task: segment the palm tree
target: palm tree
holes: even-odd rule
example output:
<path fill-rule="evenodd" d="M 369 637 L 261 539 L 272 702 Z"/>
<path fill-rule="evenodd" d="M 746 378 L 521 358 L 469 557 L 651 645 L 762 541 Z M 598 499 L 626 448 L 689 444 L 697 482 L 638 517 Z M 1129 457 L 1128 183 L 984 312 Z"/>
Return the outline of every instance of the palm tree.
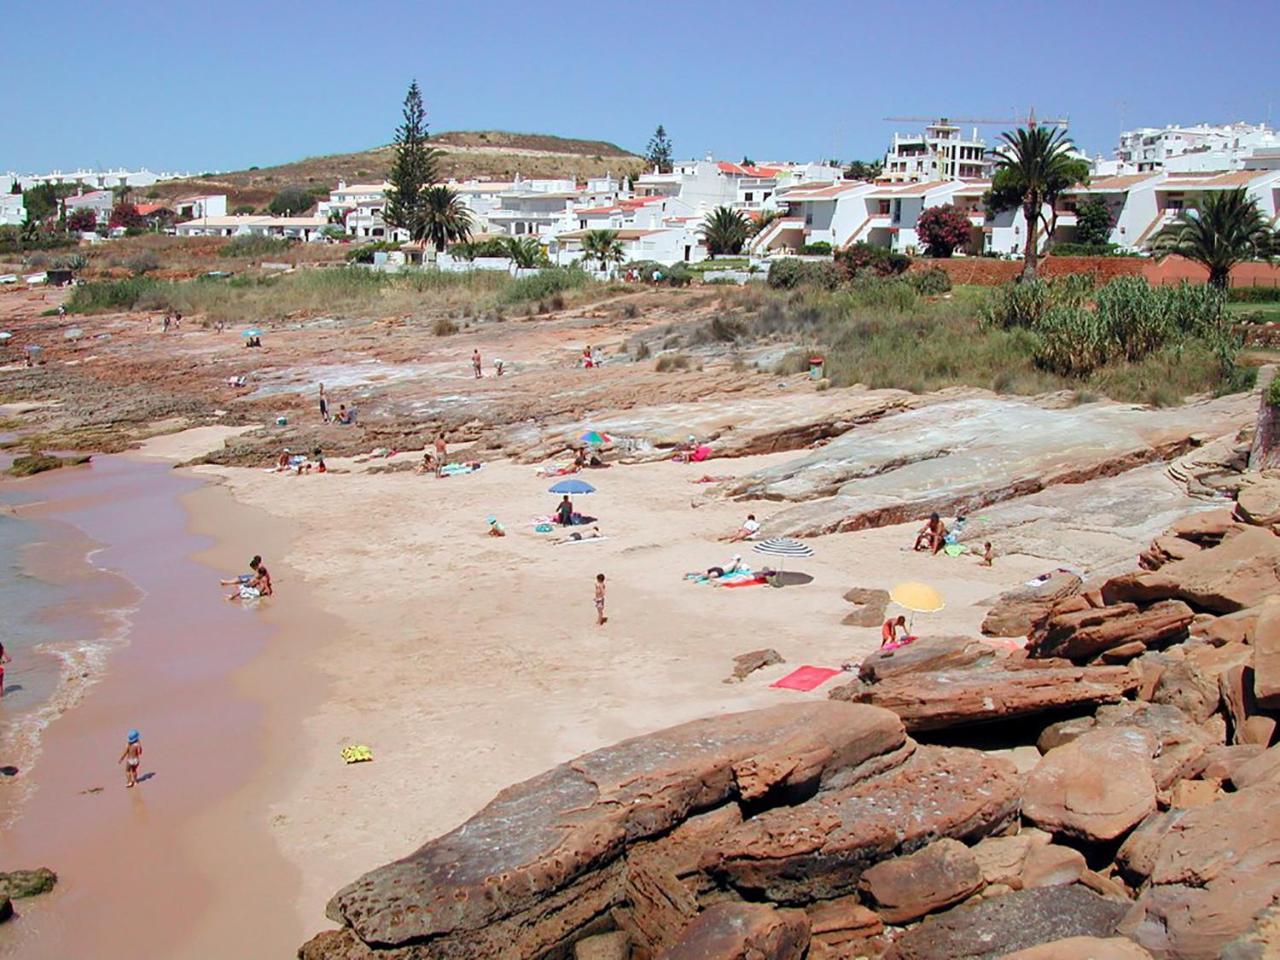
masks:
<path fill-rule="evenodd" d="M 435 185 L 424 190 L 420 202 L 418 220 L 421 236 L 413 238 L 433 243 L 437 253 L 443 252 L 449 243 L 469 240 L 472 228 L 472 216 L 457 194 L 447 186 Z"/>
<path fill-rule="evenodd" d="M 1244 187 L 1231 190 L 1210 193 L 1198 204 L 1179 213 L 1176 222 L 1157 235 L 1152 250 L 1158 254 L 1173 253 L 1201 264 L 1209 270 L 1209 283 L 1220 289 L 1227 289 L 1231 269 L 1235 264 L 1254 259 L 1271 260 L 1280 248 L 1276 235 L 1270 229 L 1254 198 L 1249 198 Z"/>
<path fill-rule="evenodd" d="M 1063 129 L 1032 126 L 1000 134 L 1005 146 L 992 151 L 997 158 L 997 170 L 1005 173 L 1009 184 L 1019 192 L 1027 229 L 1021 280 L 1035 279 L 1039 248 L 1039 235 L 1043 205 L 1052 192 L 1055 184 L 1073 180 L 1072 166 L 1077 163 L 1072 156 L 1073 145 Z"/>
<path fill-rule="evenodd" d="M 720 206 L 706 217 L 700 229 L 709 252 L 712 258 L 719 254 L 736 254 L 740 253 L 748 237 L 749 225 L 742 213 L 727 206 Z"/>
<path fill-rule="evenodd" d="M 623 246 L 616 231 L 608 230 L 592 230 L 587 233 L 583 239 L 582 244 L 583 252 L 585 256 L 598 262 L 602 271 L 607 271 L 610 263 L 620 263 L 624 258 Z"/>
<path fill-rule="evenodd" d="M 543 260 L 544 254 L 541 246 L 535 237 L 526 236 L 521 238 L 507 237 L 504 244 L 508 256 L 513 262 L 517 268 L 527 269 L 536 267 Z"/>

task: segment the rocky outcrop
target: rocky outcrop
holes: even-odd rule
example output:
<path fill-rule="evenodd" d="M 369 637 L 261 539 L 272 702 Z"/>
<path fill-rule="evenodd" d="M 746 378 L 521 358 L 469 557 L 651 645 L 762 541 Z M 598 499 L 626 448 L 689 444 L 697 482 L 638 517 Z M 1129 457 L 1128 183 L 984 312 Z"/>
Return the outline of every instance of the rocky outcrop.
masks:
<path fill-rule="evenodd" d="M 1275 746 L 1246 759 L 1228 771 L 1226 778 L 1239 790 L 1259 784 L 1267 783 L 1280 784 L 1280 746 Z"/>
<path fill-rule="evenodd" d="M 1056 571 L 1037 586 L 1024 586 L 1000 595 L 985 616 L 981 628 L 983 635 L 1005 637 L 1025 637 L 1038 629 L 1059 602 L 1080 592 L 1083 582 L 1079 576 L 1066 571 Z"/>
<path fill-rule="evenodd" d="M 878 863 L 863 873 L 859 885 L 885 923 L 901 924 L 960 902 L 984 885 L 983 873 L 975 856 L 964 843 L 947 838 L 930 844 L 914 853 Z"/>
<path fill-rule="evenodd" d="M 1208 960 L 1219 957 L 1227 945 L 1247 933 L 1259 917 L 1280 898 L 1280 830 L 1280 784 L 1261 784 L 1222 796 L 1210 805 L 1179 811 L 1176 816 L 1164 816 L 1159 829 L 1151 831 L 1148 854 L 1137 861 L 1138 868 L 1149 868 L 1149 883 L 1119 930 L 1163 960 Z"/>
<path fill-rule="evenodd" d="M 1028 402 L 992 397 L 976 397 L 933 404 L 854 429 L 832 440 L 821 450 L 725 483 L 720 492 L 731 497 L 784 500 L 799 504 L 772 517 L 765 527 L 769 533 L 802 536 L 861 529 L 921 519 L 933 511 L 953 516 L 1060 485 L 1119 474 L 1189 449 L 1200 433 L 1232 433 L 1252 417 L 1239 397 L 1180 408 L 1177 426 L 1156 412 L 1110 404 L 1092 404 L 1063 409 L 1047 409 Z"/>
<path fill-rule="evenodd" d="M 1108 604 L 1129 602 L 1144 605 L 1164 600 L 1181 600 L 1197 611 L 1219 614 L 1230 613 L 1259 605 L 1268 597 L 1280 593 L 1280 539 L 1270 531 L 1259 527 L 1248 527 L 1211 550 L 1203 550 L 1191 557 L 1167 564 L 1155 571 L 1131 573 L 1112 578 L 1103 588 L 1103 597 Z"/>
<path fill-rule="evenodd" d="M 801 910 L 778 910 L 766 904 L 738 903 L 724 903 L 711 906 L 688 926 L 671 949 L 659 955 L 659 960 L 785 960 L 802 960 L 809 945 L 810 933 L 808 916 Z"/>
<path fill-rule="evenodd" d="M 833 952 L 837 956 L 846 956 L 848 952 L 861 953 L 855 946 L 883 933 L 884 925 L 878 914 L 863 905 L 855 894 L 831 900 L 820 901 L 806 909 L 809 915 L 812 946 Z"/>
<path fill-rule="evenodd" d="M 969 749 L 921 747 L 905 764 L 844 790 L 825 791 L 802 805 L 771 810 L 752 818 L 726 835 L 705 862 L 711 873 L 754 898 L 761 895 L 776 902 L 789 903 L 840 896 L 852 892 L 864 870 L 889 857 L 912 852 L 941 837 L 972 841 L 1002 830 L 1017 817 L 1021 780 L 1012 764 Z"/>
<path fill-rule="evenodd" d="M 987 669 L 938 671 L 909 674 L 870 684 L 860 681 L 835 688 L 830 698 L 878 705 L 897 713 L 910 731 L 925 731 L 1032 715 L 1060 709 L 1117 702 L 1138 687 L 1138 677 L 1123 666 L 1078 667 L 997 662 Z"/>
<path fill-rule="evenodd" d="M 890 601 L 889 592 L 882 589 L 860 588 L 855 587 L 847 591 L 843 596 L 844 600 L 855 605 L 856 609 L 845 616 L 842 620 L 842 624 L 848 626 L 872 628 L 878 627 L 883 623 L 887 607 Z"/>
<path fill-rule="evenodd" d="M 1273 602 L 1264 605 L 1259 613 L 1254 630 L 1253 643 L 1254 696 L 1261 707 L 1271 709 L 1280 709 L 1280 602 Z"/>
<path fill-rule="evenodd" d="M 55 872 L 48 868 L 42 867 L 37 869 L 0 872 L 0 893 L 13 899 L 20 899 L 39 895 L 50 892 L 57 883 L 58 878 Z"/>
<path fill-rule="evenodd" d="M 859 677 L 866 682 L 878 682 L 891 678 L 943 670 L 957 670 L 990 663 L 996 659 L 996 650 L 988 643 L 965 637 L 922 637 L 905 646 L 890 650 L 880 649 L 865 657 L 859 667 Z"/>
<path fill-rule="evenodd" d="M 627 901 L 627 848 L 673 829 L 692 814 L 737 800 L 748 802 L 844 787 L 865 773 L 898 763 L 910 750 L 899 721 L 888 712 L 820 701 L 723 716 L 690 723 L 588 754 L 504 791 L 471 820 L 404 859 L 373 871 L 339 892 L 329 904 L 328 915 L 346 926 L 347 943 L 359 941 L 381 950 L 404 947 L 406 957 L 489 957 L 514 949 L 529 956 L 566 945 Z"/>
<path fill-rule="evenodd" d="M 1063 745 L 1050 750 L 1028 777 L 1023 805 L 1024 816 L 1045 830 L 1092 842 L 1111 841 L 1123 835 L 1156 809 L 1156 788 L 1152 772 L 1152 760 L 1158 750 L 1158 740 L 1141 729 L 1115 727 L 1092 730 Z"/>
<path fill-rule="evenodd" d="M 734 668 L 731 676 L 723 682 L 729 683 L 740 681 L 752 673 L 767 666 L 785 663 L 784 658 L 775 650 L 771 648 L 764 648 L 739 655 L 734 658 Z"/>
<path fill-rule="evenodd" d="M 1234 516 L 1242 522 L 1257 526 L 1272 527 L 1280 524 L 1280 479 L 1273 478 L 1255 477 L 1237 493 Z"/>
<path fill-rule="evenodd" d="M 1128 908 L 1127 903 L 1106 899 L 1078 885 L 1018 891 L 931 916 L 899 938 L 884 956 L 886 960 L 989 960 L 1021 950 L 1075 936 L 1110 938 Z"/>
<path fill-rule="evenodd" d="M 1003 955 L 999 960 L 1152 960 L 1151 954 L 1133 942 L 1123 937 L 1098 938 L 1094 937 L 1071 937 Z"/>
<path fill-rule="evenodd" d="M 1031 634 L 1029 645 L 1033 657 L 1061 658 L 1080 663 L 1087 662 L 1108 651 L 1125 645 L 1134 644 L 1134 656 L 1149 648 L 1158 649 L 1187 638 L 1194 613 L 1184 602 L 1171 600 L 1152 604 L 1144 609 L 1132 603 L 1120 603 L 1099 607 L 1091 606 L 1084 597 L 1073 597 L 1056 605 L 1040 627 Z"/>

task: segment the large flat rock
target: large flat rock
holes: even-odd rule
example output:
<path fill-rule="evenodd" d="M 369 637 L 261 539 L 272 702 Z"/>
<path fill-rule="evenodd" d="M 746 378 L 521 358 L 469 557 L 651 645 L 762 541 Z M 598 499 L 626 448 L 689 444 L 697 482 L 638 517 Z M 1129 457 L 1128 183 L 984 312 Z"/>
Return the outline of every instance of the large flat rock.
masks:
<path fill-rule="evenodd" d="M 767 525 L 768 534 L 809 535 L 867 528 L 919 519 L 934 510 L 946 514 L 968 514 L 983 507 L 1057 486 L 1114 475 L 1188 450 L 1200 436 L 1230 434 L 1249 421 L 1252 406 L 1238 398 L 1225 398 L 1166 411 L 1154 411 L 1121 404 L 1092 404 L 1063 409 L 1046 409 L 1030 402 L 980 396 L 934 404 L 853 429 L 814 452 L 725 483 L 719 491 L 726 496 L 791 501 L 798 505 L 775 515 Z"/>
<path fill-rule="evenodd" d="M 963 905 L 930 917 L 898 939 L 885 955 L 885 960 L 994 960 L 1020 950 L 1072 937 L 1110 938 L 1127 909 L 1127 904 L 1106 899 L 1078 885 L 1045 887 L 1014 892 L 972 905 Z"/>
<path fill-rule="evenodd" d="M 709 872 L 741 891 L 786 903 L 841 896 L 852 891 L 865 869 L 892 856 L 910 853 L 937 839 L 976 840 L 1003 829 L 1018 816 L 1021 779 L 1011 762 L 968 749 L 920 747 L 906 764 L 842 790 L 824 792 L 799 806 L 779 808 L 757 815 L 726 835 L 706 860 Z"/>
<path fill-rule="evenodd" d="M 829 697 L 880 706 L 896 712 L 910 731 L 926 731 L 1020 717 L 1063 708 L 1116 702 L 1138 687 L 1138 676 L 1123 666 L 1064 667 L 1024 665 L 997 662 L 986 667 L 904 674 L 873 683 L 857 681 L 834 688 Z"/>
<path fill-rule="evenodd" d="M 589 418 L 538 426 L 524 425 L 508 428 L 497 440 L 506 455 L 526 463 L 549 459 L 580 443 L 580 438 L 588 429 L 606 433 L 619 440 L 619 452 L 625 459 L 642 461 L 670 457 L 673 445 L 684 441 L 691 435 L 714 446 L 715 457 L 732 457 L 799 449 L 891 414 L 923 404 L 922 398 L 902 390 L 840 389 L 797 396 L 791 393 L 765 397 L 727 395 L 710 400 L 600 411 Z"/>
<path fill-rule="evenodd" d="M 801 960 L 809 946 L 810 928 L 808 916 L 801 910 L 779 910 L 765 904 L 727 902 L 711 906 L 691 923 L 672 947 L 659 955 L 659 960 L 780 960 Z"/>
<path fill-rule="evenodd" d="M 890 712 L 841 704 L 818 702 L 783 706 L 696 721 L 590 753 L 501 792 L 487 807 L 454 831 L 428 843 L 404 859 L 372 871 L 339 892 L 330 902 L 327 915 L 350 928 L 352 938 L 378 948 L 406 947 L 408 956 L 492 957 L 516 947 L 525 956 L 560 947 L 625 899 L 626 873 L 623 855 L 629 845 L 671 830 L 691 815 L 737 799 L 759 801 L 774 794 L 845 786 L 865 763 L 898 763 L 910 747 L 899 720 Z"/>

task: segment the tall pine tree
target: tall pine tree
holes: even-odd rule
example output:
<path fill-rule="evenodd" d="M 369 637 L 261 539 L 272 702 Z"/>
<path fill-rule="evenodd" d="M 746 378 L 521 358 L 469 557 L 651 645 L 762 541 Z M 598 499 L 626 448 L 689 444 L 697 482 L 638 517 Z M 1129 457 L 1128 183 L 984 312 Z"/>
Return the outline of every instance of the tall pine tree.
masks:
<path fill-rule="evenodd" d="M 647 147 L 646 160 L 649 166 L 655 168 L 661 173 L 669 173 L 672 168 L 672 144 L 663 126 L 659 124 Z"/>
<path fill-rule="evenodd" d="M 436 179 L 437 152 L 428 145 L 427 121 L 420 90 L 415 79 L 409 87 L 403 106 L 403 121 L 396 131 L 394 141 L 396 153 L 388 179 L 391 187 L 387 190 L 384 217 L 389 226 L 407 230 L 413 240 L 421 240 L 425 233 L 422 211 L 423 193 Z"/>

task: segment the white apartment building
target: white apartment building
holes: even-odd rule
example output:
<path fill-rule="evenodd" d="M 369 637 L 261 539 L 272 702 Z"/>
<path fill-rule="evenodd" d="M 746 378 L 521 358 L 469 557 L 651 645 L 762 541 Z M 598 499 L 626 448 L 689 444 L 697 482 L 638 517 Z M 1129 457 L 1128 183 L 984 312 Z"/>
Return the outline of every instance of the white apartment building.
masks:
<path fill-rule="evenodd" d="M 104 225 L 108 222 L 114 203 L 114 194 L 109 190 L 98 190 L 67 197 L 63 200 L 65 212 L 69 217 L 76 210 L 89 210 L 94 213 L 98 225 Z"/>
<path fill-rule="evenodd" d="M 746 212 L 751 212 L 777 208 L 776 194 L 781 189 L 802 184 L 830 183 L 840 179 L 842 171 L 838 168 L 822 164 L 742 164 L 713 160 L 709 155 L 706 159 L 676 163 L 671 173 L 652 172 L 636 178 L 633 185 L 636 197 L 677 197 L 696 210 L 706 213 L 720 206 L 728 206 Z"/>
<path fill-rule="evenodd" d="M 178 218 L 191 220 L 207 217 L 223 217 L 227 215 L 227 197 L 223 194 L 195 195 L 179 198 L 174 203 L 175 214 Z"/>
<path fill-rule="evenodd" d="M 979 137 L 976 128 L 968 138 L 963 137 L 959 126 L 943 118 L 926 126 L 922 134 L 906 135 L 895 133 L 884 159 L 882 179 L 894 182 L 923 182 L 943 180 L 975 180 L 989 178 L 992 168 L 985 141 Z"/>
<path fill-rule="evenodd" d="M 20 226 L 26 223 L 26 211 L 21 194 L 13 194 L 6 191 L 0 194 L 0 226 Z"/>
<path fill-rule="evenodd" d="M 318 216 L 290 217 L 281 217 L 246 215 L 210 216 L 176 224 L 175 230 L 178 236 L 220 236 L 225 237 L 257 235 L 308 241 L 320 239 L 325 229 L 331 226 L 326 218 Z"/>
<path fill-rule="evenodd" d="M 1117 174 L 1144 173 L 1165 170 L 1176 172 L 1210 172 L 1245 168 L 1256 152 L 1280 149 L 1280 136 L 1265 124 L 1237 123 L 1222 125 L 1199 124 L 1191 125 L 1172 125 L 1161 128 L 1146 127 L 1121 133 L 1115 155 L 1118 165 Z"/>
<path fill-rule="evenodd" d="M 8 173 L 10 180 L 16 180 L 24 190 L 44 183 L 59 184 L 80 184 L 91 189 L 108 189 L 119 186 L 148 187 L 160 181 L 191 176 L 187 173 L 153 173 L 145 168 L 134 170 L 120 169 L 96 171 L 83 169 L 67 172 L 57 170 L 46 173 L 28 174 Z"/>

